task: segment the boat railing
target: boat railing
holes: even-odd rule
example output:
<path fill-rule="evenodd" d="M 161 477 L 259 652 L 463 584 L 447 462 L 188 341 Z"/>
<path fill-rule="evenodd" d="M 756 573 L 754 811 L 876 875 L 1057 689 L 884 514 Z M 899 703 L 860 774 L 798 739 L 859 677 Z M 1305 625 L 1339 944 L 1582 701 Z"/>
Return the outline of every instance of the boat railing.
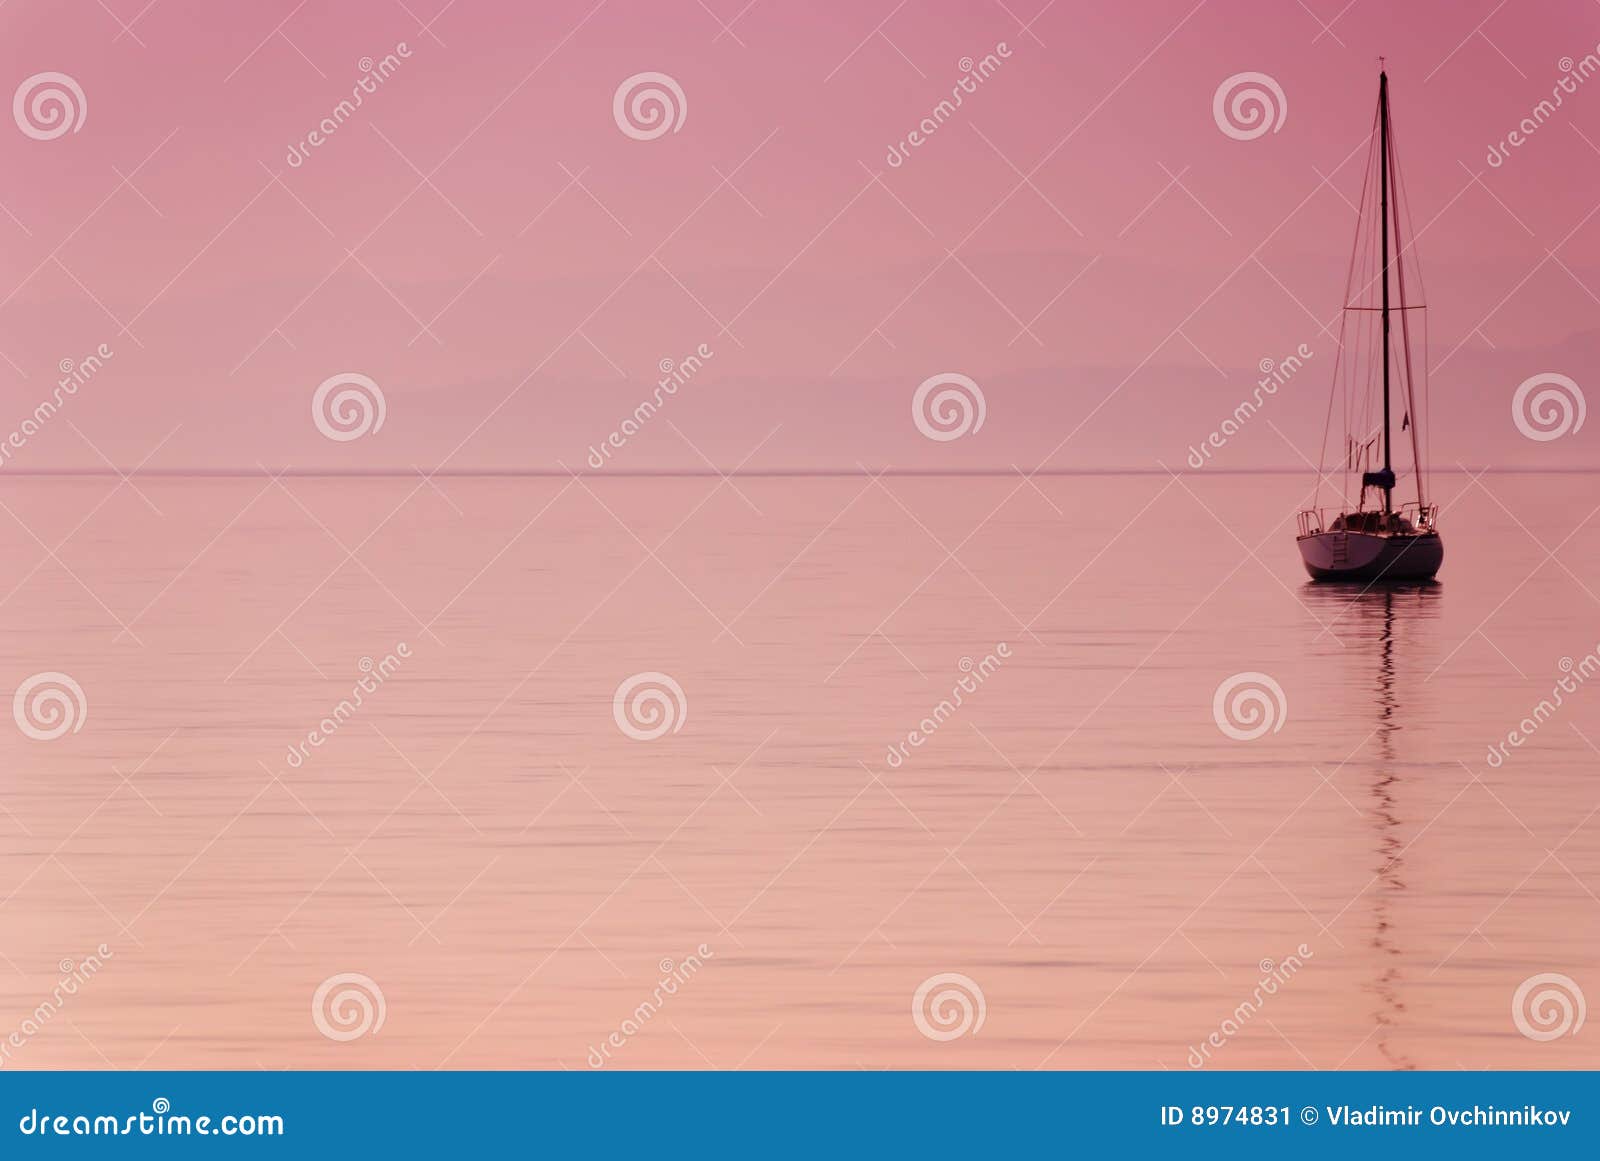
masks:
<path fill-rule="evenodd" d="M 1323 508 L 1313 508 L 1300 511 L 1297 516 L 1299 535 L 1303 537 L 1322 533 L 1326 526 Z"/>
<path fill-rule="evenodd" d="M 1313 508 L 1300 511 L 1297 515 L 1299 536 L 1317 535 L 1327 531 L 1347 513 L 1340 509 Z M 1404 503 L 1396 513 L 1411 528 L 1419 532 L 1436 530 L 1438 514 L 1437 504 Z"/>
<path fill-rule="evenodd" d="M 1431 531 L 1436 529 L 1438 513 L 1438 506 L 1434 504 L 1422 504 L 1411 502 L 1402 505 L 1400 511 L 1402 516 L 1409 521 L 1417 531 Z"/>

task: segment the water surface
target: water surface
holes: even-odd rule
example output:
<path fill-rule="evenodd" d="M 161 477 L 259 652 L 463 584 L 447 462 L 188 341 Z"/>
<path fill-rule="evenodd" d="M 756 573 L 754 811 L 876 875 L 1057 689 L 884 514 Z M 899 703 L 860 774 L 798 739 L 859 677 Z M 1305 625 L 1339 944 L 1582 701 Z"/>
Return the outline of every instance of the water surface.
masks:
<path fill-rule="evenodd" d="M 47 742 L 0 730 L 0 1034 L 23 1026 L 61 976 L 104 943 L 105 965 L 7 1058 L 6 1067 L 582 1067 L 614 1031 L 618 1067 L 1183 1067 L 1214 1031 L 1209 1067 L 1597 1067 L 1589 1033 L 1540 1043 L 1517 1031 L 1511 998 L 1528 976 L 1561 971 L 1600 996 L 1599 689 L 1579 688 L 1497 767 L 1486 756 L 1600 641 L 1592 476 L 1441 477 L 1447 559 L 1438 585 L 1394 591 L 1310 587 L 1292 545 L 1300 476 L 737 479 L 0 479 L 4 692 L 40 671 L 70 674 L 88 701 L 81 730 Z M 384 995 L 383 1027 L 346 1043 L 321 1035 L 311 1013 L 319 984 L 349 971 L 371 977 Z M 638 672 L 670 674 L 687 701 L 678 730 L 644 742 L 618 729 L 612 695 Z M 947 1042 L 923 1035 L 911 1011 L 919 984 L 959 972 L 982 990 L 983 1026 Z M 1217 686 L 1238 673 L 1268 674 L 1284 692 L 1275 727 L 1253 741 L 1227 737 L 1212 715 Z M 386 675 L 354 714 L 318 730 L 362 677 L 365 658 Z M 1251 1011 L 1238 1010 L 1272 972 L 1287 979 Z"/>

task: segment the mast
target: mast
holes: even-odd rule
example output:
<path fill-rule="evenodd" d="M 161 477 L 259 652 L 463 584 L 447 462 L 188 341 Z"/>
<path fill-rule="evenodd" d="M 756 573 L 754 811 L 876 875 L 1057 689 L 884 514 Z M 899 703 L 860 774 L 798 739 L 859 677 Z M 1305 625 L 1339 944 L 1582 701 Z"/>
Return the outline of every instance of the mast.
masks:
<path fill-rule="evenodd" d="M 1389 149 L 1389 194 L 1395 206 L 1393 226 L 1395 251 L 1397 258 L 1395 266 L 1396 286 L 1399 302 L 1401 350 L 1404 366 L 1404 409 L 1410 420 L 1411 442 L 1419 517 L 1425 516 L 1427 511 L 1422 448 L 1419 433 L 1420 425 L 1415 396 L 1409 325 L 1409 311 L 1414 308 L 1408 301 L 1403 255 L 1405 250 L 1400 234 L 1401 206 L 1398 185 L 1398 165 L 1391 130 Z M 1423 304 L 1414 304 L 1419 309 Z"/>
<path fill-rule="evenodd" d="M 1382 287 L 1383 385 L 1383 458 L 1382 485 L 1385 516 L 1392 511 L 1391 495 L 1394 482 L 1391 454 L 1390 409 L 1390 315 L 1389 292 L 1389 213 L 1388 206 L 1389 184 L 1389 115 L 1386 71 L 1380 70 L 1380 110 L 1380 211 Z"/>

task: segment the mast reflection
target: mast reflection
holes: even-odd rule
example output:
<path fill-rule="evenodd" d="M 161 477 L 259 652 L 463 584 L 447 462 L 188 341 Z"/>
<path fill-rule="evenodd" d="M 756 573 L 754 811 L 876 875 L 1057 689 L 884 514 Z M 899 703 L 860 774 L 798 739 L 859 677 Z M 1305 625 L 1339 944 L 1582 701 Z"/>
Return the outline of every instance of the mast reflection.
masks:
<path fill-rule="evenodd" d="M 1302 590 L 1323 620 L 1349 646 L 1358 665 L 1366 662 L 1369 642 L 1377 662 L 1372 698 L 1375 709 L 1366 815 L 1372 826 L 1375 882 L 1367 889 L 1371 918 L 1370 947 L 1376 955 L 1375 974 L 1369 987 L 1377 1002 L 1371 1016 L 1377 1028 L 1374 1038 L 1377 1049 L 1393 1069 L 1415 1068 L 1401 1046 L 1405 1011 L 1405 930 L 1396 921 L 1406 891 L 1404 851 L 1414 836 L 1407 831 L 1402 805 L 1407 758 L 1401 734 L 1405 718 L 1404 694 L 1407 687 L 1400 677 L 1400 663 L 1408 660 L 1409 627 L 1438 617 L 1442 587 L 1436 582 L 1355 589 L 1351 586 L 1307 586 Z"/>

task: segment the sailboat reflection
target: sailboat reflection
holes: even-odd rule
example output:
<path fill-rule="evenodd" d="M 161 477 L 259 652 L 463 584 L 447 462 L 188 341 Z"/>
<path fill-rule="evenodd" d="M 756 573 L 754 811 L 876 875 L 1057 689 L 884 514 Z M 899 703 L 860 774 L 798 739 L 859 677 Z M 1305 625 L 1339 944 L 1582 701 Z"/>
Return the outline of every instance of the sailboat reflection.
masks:
<path fill-rule="evenodd" d="M 1370 988 L 1376 998 L 1374 1043 L 1391 1068 L 1415 1068 L 1398 1043 L 1404 1015 L 1402 929 L 1396 925 L 1396 912 L 1406 891 L 1404 852 L 1414 835 L 1408 833 L 1400 803 L 1407 760 L 1400 735 L 1404 727 L 1403 685 L 1398 678 L 1397 662 L 1408 659 L 1409 630 L 1439 617 L 1443 586 L 1430 581 L 1412 585 L 1381 586 L 1352 593 L 1348 585 L 1337 589 L 1309 584 L 1301 590 L 1309 605 L 1342 641 L 1365 673 L 1369 645 L 1377 654 L 1377 675 L 1373 698 L 1377 711 L 1373 732 L 1351 760 L 1359 763 L 1364 754 L 1370 758 L 1369 807 L 1363 811 L 1373 826 L 1374 879 L 1362 897 L 1370 901 L 1372 934 L 1368 945 L 1376 954 L 1375 975 Z M 1364 677 L 1355 686 L 1366 686 Z"/>

